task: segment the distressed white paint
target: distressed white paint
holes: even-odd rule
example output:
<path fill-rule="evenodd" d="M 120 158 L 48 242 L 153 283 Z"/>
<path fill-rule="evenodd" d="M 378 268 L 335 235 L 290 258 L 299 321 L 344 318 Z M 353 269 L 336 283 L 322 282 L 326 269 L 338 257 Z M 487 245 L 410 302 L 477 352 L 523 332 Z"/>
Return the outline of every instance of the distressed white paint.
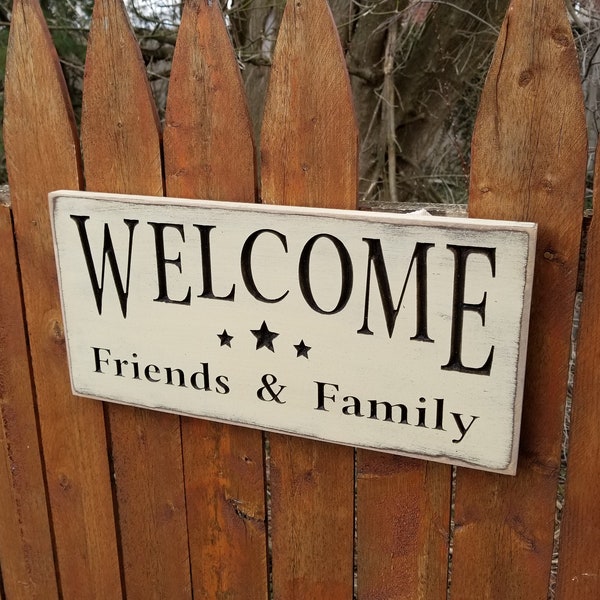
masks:
<path fill-rule="evenodd" d="M 516 468 L 536 228 L 534 224 L 266 206 L 72 192 L 55 192 L 50 201 L 73 393 L 90 397 L 511 474 Z M 304 299 L 298 280 L 299 257 L 308 240 L 321 233 L 336 237 L 349 254 L 353 275 L 352 291 L 344 309 L 330 315 L 317 313 Z M 477 310 L 463 309 L 461 361 L 465 366 L 480 368 L 494 345 L 493 360 L 489 375 L 441 369 L 449 362 L 452 333 L 455 255 L 446 245 L 495 248 L 495 276 L 489 258 L 476 250 L 466 260 L 464 304 L 478 305 L 485 298 L 485 324 Z M 74 215 L 89 216 L 85 223 L 97 276 L 101 275 L 104 228 L 108 223 L 121 275 L 126 273 L 129 231 L 123 219 L 135 219 L 130 286 L 124 319 L 110 266 L 106 265 L 101 314 L 99 315 Z M 331 311 L 339 299 L 341 287 L 340 258 L 330 238 L 319 238 L 312 251 L 309 278 L 315 301 L 324 311 Z M 381 240 L 394 306 L 407 279 L 406 291 L 390 338 L 375 275 L 372 271 L 367 324 L 373 335 L 357 334 L 364 324 L 369 247 L 364 238 Z M 407 278 L 416 243 L 434 244 L 427 251 L 427 332 L 432 341 L 410 340 L 416 334 L 416 260 Z M 213 226 L 210 235 L 213 295 L 226 296 L 235 284 L 235 299 L 230 301 L 200 297 L 205 289 L 199 228 L 192 225 Z M 257 235 L 250 262 L 254 283 L 264 298 L 276 299 L 288 292 L 282 301 L 267 303 L 252 296 L 242 276 L 239 253 L 250 234 L 262 229 L 279 231 Z M 164 227 L 166 290 L 171 302 L 155 301 L 159 294 L 155 231 L 149 222 L 172 224 Z M 278 336 L 258 349 L 256 332 L 263 323 Z M 384 407 L 368 401 L 405 405 L 407 423 L 402 423 L 402 407 L 392 408 L 392 421 L 386 421 Z M 225 331 L 232 337 L 229 346 L 217 336 Z M 265 382 L 276 392 L 285 386 L 274 400 Z M 190 290 L 190 304 L 179 303 Z M 354 416 L 359 401 L 363 416 Z"/>

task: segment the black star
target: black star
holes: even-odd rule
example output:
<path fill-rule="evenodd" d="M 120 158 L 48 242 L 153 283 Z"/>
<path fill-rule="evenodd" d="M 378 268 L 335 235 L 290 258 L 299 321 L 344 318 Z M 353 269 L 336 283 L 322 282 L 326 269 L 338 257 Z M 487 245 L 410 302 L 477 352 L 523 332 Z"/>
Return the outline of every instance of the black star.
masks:
<path fill-rule="evenodd" d="M 256 350 L 265 347 L 274 352 L 273 339 L 279 335 L 278 333 L 270 331 L 267 326 L 264 320 L 259 330 L 251 330 L 251 333 L 257 338 Z"/>
<path fill-rule="evenodd" d="M 311 347 L 306 345 L 302 339 L 299 344 L 294 345 L 295 350 L 296 348 L 297 353 L 297 357 L 301 357 L 302 356 L 308 359 L 308 353 L 311 348 Z"/>
<path fill-rule="evenodd" d="M 220 340 L 220 346 L 227 346 L 231 348 L 231 342 L 233 338 L 233 336 L 229 335 L 226 330 L 225 328 L 221 334 L 217 334 L 217 336 Z"/>

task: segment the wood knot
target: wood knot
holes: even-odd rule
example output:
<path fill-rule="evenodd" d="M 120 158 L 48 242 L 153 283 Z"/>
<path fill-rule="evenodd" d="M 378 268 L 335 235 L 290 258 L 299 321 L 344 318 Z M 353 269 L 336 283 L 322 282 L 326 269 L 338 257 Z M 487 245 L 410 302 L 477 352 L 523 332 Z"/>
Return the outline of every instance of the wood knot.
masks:
<path fill-rule="evenodd" d="M 481 194 L 486 194 L 491 192 L 491 190 L 489 187 L 485 186 L 482 187 L 481 186 L 479 190 Z"/>
<path fill-rule="evenodd" d="M 58 480 L 58 483 L 60 487 L 63 492 L 67 492 L 72 488 L 72 484 L 70 479 L 64 474 L 61 474 Z"/>
<path fill-rule="evenodd" d="M 49 330 L 51 339 L 57 344 L 63 344 L 65 340 L 64 334 L 64 330 L 61 322 L 57 319 L 52 319 L 49 324 Z"/>
<path fill-rule="evenodd" d="M 549 193 L 553 192 L 554 188 L 554 187 L 553 183 L 549 180 L 548 179 L 544 179 L 541 181 L 541 185 L 542 189 Z"/>
<path fill-rule="evenodd" d="M 554 41 L 557 45 L 561 47 L 565 47 L 569 46 L 570 40 L 569 36 L 564 31 L 559 29 L 552 30 L 551 36 Z"/>
<path fill-rule="evenodd" d="M 533 72 L 530 70 L 523 70 L 519 76 L 518 83 L 520 87 L 525 87 L 529 85 L 533 79 Z"/>

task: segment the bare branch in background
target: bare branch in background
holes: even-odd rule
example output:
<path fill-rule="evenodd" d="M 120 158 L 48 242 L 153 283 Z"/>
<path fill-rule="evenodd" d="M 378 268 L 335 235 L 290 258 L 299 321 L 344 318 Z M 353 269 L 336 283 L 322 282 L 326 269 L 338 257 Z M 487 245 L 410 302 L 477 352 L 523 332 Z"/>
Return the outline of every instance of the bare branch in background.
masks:
<path fill-rule="evenodd" d="M 360 133 L 360 192 L 363 199 L 375 201 L 465 202 L 467 193 L 471 134 L 483 81 L 509 0 L 328 0 L 339 32 L 350 75 Z M 243 77 L 256 136 L 258 141 L 265 93 L 274 48 L 285 0 L 219 0 Z M 182 0 L 124 0 L 140 45 L 160 115 L 164 113 L 172 59 L 183 6 Z M 57 48 L 76 112 L 80 106 L 86 42 L 94 0 L 40 0 Z M 600 0 L 565 1 L 571 20 L 580 57 L 590 136 L 590 148 L 595 148 L 600 122 Z M 0 61 L 3 65 L 2 46 L 10 19 L 10 0 L 0 0 Z M 0 167 L 0 183 L 6 178 Z M 590 170 L 594 152 L 590 151 Z"/>

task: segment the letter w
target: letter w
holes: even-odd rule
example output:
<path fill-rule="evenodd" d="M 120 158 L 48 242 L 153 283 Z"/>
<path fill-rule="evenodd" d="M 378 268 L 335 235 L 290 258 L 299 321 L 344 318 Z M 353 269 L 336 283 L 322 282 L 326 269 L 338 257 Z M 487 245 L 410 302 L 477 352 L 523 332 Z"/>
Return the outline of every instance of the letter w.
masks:
<path fill-rule="evenodd" d="M 107 258 L 111 269 L 123 317 L 126 318 L 129 289 L 134 229 L 140 221 L 136 220 L 123 219 L 129 230 L 129 242 L 125 286 L 118 267 L 114 248 L 108 224 L 104 224 L 104 242 L 102 254 L 101 276 L 99 281 L 97 274 L 97 270 L 94 264 L 85 223 L 90 216 L 70 215 L 76 223 L 95 299 L 98 313 L 102 315 L 102 305 Z"/>

